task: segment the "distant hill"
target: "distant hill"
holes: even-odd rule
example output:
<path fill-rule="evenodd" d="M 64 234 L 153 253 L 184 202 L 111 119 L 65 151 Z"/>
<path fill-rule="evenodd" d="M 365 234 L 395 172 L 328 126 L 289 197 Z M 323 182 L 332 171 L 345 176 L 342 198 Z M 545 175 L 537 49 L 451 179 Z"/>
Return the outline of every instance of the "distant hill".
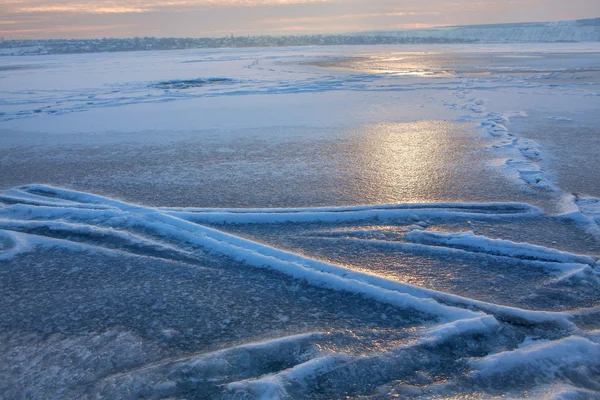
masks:
<path fill-rule="evenodd" d="M 408 38 L 435 38 L 447 40 L 473 41 L 483 43 L 512 43 L 537 42 L 541 43 L 560 42 L 600 42 L 600 18 L 582 20 L 539 23 L 517 23 L 439 27 L 423 29 L 412 29 L 388 31 L 376 31 L 355 33 L 359 36 L 380 36 Z"/>

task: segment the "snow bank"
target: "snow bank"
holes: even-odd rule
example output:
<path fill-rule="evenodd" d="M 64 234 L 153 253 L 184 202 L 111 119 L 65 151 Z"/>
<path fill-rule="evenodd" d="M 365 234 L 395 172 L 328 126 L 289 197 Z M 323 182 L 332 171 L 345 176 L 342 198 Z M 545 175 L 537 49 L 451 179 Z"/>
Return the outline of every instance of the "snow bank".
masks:
<path fill-rule="evenodd" d="M 592 399 L 597 398 L 598 394 L 589 390 L 582 389 L 578 389 L 574 387 L 565 385 L 556 390 L 552 393 L 543 398 L 546 400 L 573 400 Z"/>
<path fill-rule="evenodd" d="M 555 378 L 566 370 L 572 369 L 582 366 L 600 366 L 600 346 L 582 337 L 572 336 L 557 341 L 547 342 L 515 350 L 498 353 L 476 360 L 471 361 L 472 366 L 477 370 L 471 375 L 482 377 L 488 377 L 510 373 L 525 372 L 537 374 L 541 373 L 548 378 Z"/>
<path fill-rule="evenodd" d="M 231 383 L 227 385 L 226 389 L 231 397 L 237 398 L 250 396 L 256 399 L 262 399 L 266 400 L 287 398 L 289 395 L 286 390 L 286 385 L 291 384 L 302 386 L 313 385 L 318 377 L 326 374 L 344 365 L 350 358 L 342 354 L 337 354 L 313 359 L 290 369 L 271 375 L 267 375 L 258 379 L 249 380 Z"/>
<path fill-rule="evenodd" d="M 468 232 L 448 233 L 417 230 L 405 234 L 405 239 L 412 242 L 452 247 L 454 246 L 476 252 L 481 252 L 489 254 L 513 257 L 528 260 L 536 260 L 559 263 L 565 263 L 586 264 L 592 266 L 596 264 L 595 260 L 588 256 L 574 254 L 545 247 L 526 243 L 519 243 L 508 240 L 496 239 L 476 235 L 472 232 Z"/>
<path fill-rule="evenodd" d="M 64 199 L 42 196 L 32 193 L 17 189 L 9 189 L 0 193 L 0 203 L 11 204 L 24 204 L 44 206 L 68 206 L 76 208 L 80 207 L 91 208 L 103 208 L 107 207 L 102 205 L 94 206 Z"/>
<path fill-rule="evenodd" d="M 442 342 L 451 337 L 470 334 L 484 333 L 488 333 L 492 332 L 498 328 L 499 322 L 493 316 L 487 315 L 469 319 L 459 320 L 435 327 L 425 332 L 426 340 L 429 343 L 434 344 Z"/>
<path fill-rule="evenodd" d="M 574 194 L 567 197 L 569 198 L 564 201 L 565 212 L 559 216 L 564 219 L 569 219 L 583 226 L 587 232 L 600 240 L 600 199 L 594 197 Z"/>
<path fill-rule="evenodd" d="M 157 235 L 164 236 L 186 243 L 192 243 L 221 254 L 254 267 L 269 269 L 280 272 L 297 279 L 301 279 L 315 286 L 357 294 L 401 308 L 411 308 L 425 313 L 437 315 L 449 320 L 453 320 L 476 316 L 472 311 L 443 305 L 426 296 L 416 297 L 408 293 L 403 293 L 378 286 L 368 280 L 358 280 L 353 278 L 362 276 L 354 273 L 352 278 L 348 277 L 352 270 L 315 260 L 248 240 L 207 227 L 199 225 L 162 213 L 155 209 L 147 208 L 80 192 L 52 188 L 47 186 L 36 185 L 29 188 L 38 192 L 43 192 L 72 200 L 79 200 L 112 206 L 128 214 L 120 214 L 110 210 L 103 211 L 91 210 L 64 209 L 44 208 L 42 214 L 52 213 L 78 215 L 78 219 L 84 214 L 92 214 L 97 218 L 97 213 L 104 213 L 110 216 L 128 217 L 126 221 L 121 218 L 117 219 L 127 225 L 138 225 L 152 231 Z M 28 214 L 24 209 L 20 214 Z M 27 206 L 11 206 L 10 208 Z M 367 278 L 371 275 L 362 274 Z"/>
<path fill-rule="evenodd" d="M 7 260 L 24 251 L 27 249 L 28 245 L 24 235 L 19 234 L 0 229 L 0 260 Z"/>
<path fill-rule="evenodd" d="M 120 211 L 112 209 L 104 209 L 100 208 L 96 209 L 76 207 L 37 206 L 33 207 L 22 204 L 15 204 L 10 206 L 0 209 L 0 216 L 7 219 L 34 220 L 42 220 L 63 219 L 68 221 L 94 223 L 100 221 L 107 221 L 112 218 L 123 218 L 127 215 Z"/>
<path fill-rule="evenodd" d="M 594 220 L 596 223 L 600 224 L 600 199 L 589 196 L 577 195 L 575 199 L 575 203 L 582 213 Z"/>
<path fill-rule="evenodd" d="M 435 218 L 444 219 L 457 219 L 467 218 L 485 220 L 492 220 L 538 216 L 541 212 L 535 207 L 520 203 L 491 203 L 487 204 L 467 203 L 440 203 L 438 204 L 406 204 L 348 207 L 311 208 L 275 209 L 162 209 L 167 213 L 190 221 L 207 223 L 230 224 L 257 223 L 315 222 L 331 222 L 358 221 L 375 219 L 386 220 Z"/>
<path fill-rule="evenodd" d="M 214 368 L 216 364 L 224 362 L 236 364 L 232 361 L 241 356 L 249 356 L 259 362 L 261 358 L 266 358 L 272 361 L 277 357 L 281 358 L 306 353 L 311 354 L 315 352 L 314 342 L 331 336 L 331 334 L 326 332 L 309 332 L 307 333 L 281 337 L 279 338 L 248 343 L 207 353 L 193 355 L 182 358 L 168 360 L 152 366 L 154 368 L 164 365 L 169 365 L 176 369 L 183 367 L 190 369 L 195 369 L 207 367 Z"/>
<path fill-rule="evenodd" d="M 319 287 L 359 294 L 375 300 L 403 308 L 410 308 L 426 313 L 436 315 L 447 321 L 476 317 L 481 314 L 464 308 L 483 311 L 505 321 L 529 325 L 551 323 L 566 327 L 574 327 L 569 321 L 570 314 L 559 312 L 533 311 L 488 303 L 395 281 L 305 257 L 184 220 L 152 208 L 147 208 L 99 196 L 41 185 L 32 185 L 23 189 L 69 200 L 109 206 L 118 210 L 96 210 L 48 207 L 30 207 L 22 205 L 10 206 L 0 212 L 22 216 L 38 213 L 47 216 L 50 212 L 54 217 L 82 219 L 88 218 L 97 223 L 116 226 L 141 228 L 155 236 L 166 238 L 179 243 L 195 245 L 226 256 L 254 267 L 274 270 Z M 515 206 L 506 206 L 513 211 Z M 442 305 L 438 301 L 451 305 Z M 490 210 L 489 206 L 482 209 Z"/>
<path fill-rule="evenodd" d="M 381 210 L 413 209 L 452 210 L 461 210 L 471 213 L 498 214 L 508 214 L 526 212 L 540 212 L 537 208 L 528 204 L 511 202 L 473 203 L 412 203 L 390 204 L 366 205 L 356 206 L 322 207 L 280 208 L 197 208 L 163 207 L 157 209 L 168 212 L 177 211 L 195 213 L 234 213 L 238 214 L 253 213 L 272 213 L 276 214 L 285 213 L 318 212 L 343 212 L 358 211 Z M 36 185 L 28 187 L 39 187 L 42 185 Z M 42 186 L 48 188 L 48 186 Z"/>
<path fill-rule="evenodd" d="M 321 353 L 317 345 L 338 336 L 338 333 L 311 332 L 234 346 L 216 351 L 166 359 L 157 362 L 141 365 L 137 368 L 114 374 L 101 380 L 96 387 L 106 398 L 119 398 L 124 393 L 134 393 L 136 398 L 153 398 L 157 396 L 164 398 L 178 398 L 182 396 L 182 387 L 193 385 L 195 391 L 210 397 L 223 390 L 218 387 L 224 387 L 232 381 L 251 381 L 281 368 L 288 369 L 301 365 Z M 208 389 L 210 393 L 204 393 L 202 389 Z"/>
<path fill-rule="evenodd" d="M 105 228 L 84 224 L 77 224 L 60 221 L 32 221 L 10 220 L 0 219 L 0 229 L 28 233 L 32 233 L 36 231 L 49 232 L 50 236 L 56 235 L 58 240 L 62 236 L 70 238 L 64 243 L 72 243 L 72 241 L 78 241 L 83 246 L 88 246 L 92 244 L 88 240 L 113 241 L 118 242 L 121 246 L 124 245 L 142 248 L 148 248 L 158 252 L 166 252 L 170 255 L 177 253 L 185 257 L 191 258 L 194 256 L 190 252 L 171 246 L 128 232 L 124 232 L 111 228 Z M 50 240 L 52 239 L 42 238 L 34 234 L 35 235 L 27 235 L 29 243 L 33 240 L 31 237 L 36 237 L 35 241 L 39 246 L 43 240 Z"/>
<path fill-rule="evenodd" d="M 349 240 L 362 243 L 366 245 L 374 245 L 388 247 L 410 252 L 421 252 L 445 255 L 470 256 L 485 257 L 512 263 L 526 263 L 532 266 L 546 269 L 552 271 L 558 271 L 563 279 L 566 275 L 584 272 L 591 270 L 590 265 L 575 263 L 565 263 L 525 259 L 513 257 L 508 255 L 503 255 L 451 247 L 446 247 L 440 244 L 436 245 L 413 243 L 407 243 L 395 241 L 371 239 L 344 238 L 343 240 Z"/>

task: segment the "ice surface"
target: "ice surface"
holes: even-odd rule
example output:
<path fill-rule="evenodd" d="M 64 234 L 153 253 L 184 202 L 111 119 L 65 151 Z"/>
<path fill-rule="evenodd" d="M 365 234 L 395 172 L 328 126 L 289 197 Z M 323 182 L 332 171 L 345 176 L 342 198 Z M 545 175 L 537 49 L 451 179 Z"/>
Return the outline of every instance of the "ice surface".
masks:
<path fill-rule="evenodd" d="M 596 398 L 599 392 L 600 254 L 598 206 L 597 135 L 600 82 L 600 48 L 594 44 L 565 45 L 356 47 L 206 50 L 32 57 L 3 57 L 6 66 L 0 69 L 0 306 L 0 377 L 0 393 L 7 398 L 491 398 Z"/>
<path fill-rule="evenodd" d="M 11 203 L 0 211 L 3 232 L 19 232 L 25 247 L 11 257 L 7 273 L 40 251 L 92 254 L 98 257 L 115 251 L 123 257 L 143 257 L 145 263 L 169 262 L 182 263 L 180 268 L 196 268 L 220 253 L 237 264 L 276 271 L 314 287 L 353 296 L 394 308 L 420 325 L 430 325 L 419 335 L 385 333 L 395 338 L 377 346 L 375 351 L 384 351 L 381 356 L 356 353 L 364 339 L 357 338 L 358 324 L 351 336 L 326 333 L 310 334 L 274 342 L 268 346 L 316 338 L 322 351 L 307 349 L 303 356 L 273 372 L 256 372 L 257 366 L 248 365 L 228 374 L 232 380 L 225 386 L 224 397 L 236 395 L 294 397 L 299 393 L 320 392 L 312 383 L 332 375 L 340 375 L 338 383 L 321 394 L 326 397 L 336 393 L 360 393 L 348 386 L 348 375 L 360 370 L 375 383 L 374 369 L 391 368 L 388 359 L 397 352 L 419 352 L 422 346 L 434 347 L 455 337 L 490 334 L 498 329 L 514 329 L 515 341 L 525 328 L 537 333 L 547 331 L 550 336 L 579 332 L 578 327 L 568 320 L 575 314 L 522 309 L 484 302 L 403 283 L 398 280 L 363 272 L 285 251 L 199 224 L 186 221 L 170 215 L 170 210 L 145 207 L 91 194 L 41 185 L 31 185 L 10 191 Z M 222 353 L 157 361 L 145 352 L 138 354 L 116 375 L 108 370 L 101 373 L 107 376 L 95 384 L 91 393 L 122 393 L 123 389 L 135 396 L 168 396 L 190 392 L 193 388 L 216 394 L 217 387 L 209 382 L 225 382 L 220 358 L 254 349 L 256 345 L 231 348 Z M 495 245 L 501 251 L 510 252 L 519 249 L 531 257 L 547 261 L 594 263 L 591 259 L 542 247 L 459 234 L 448 236 Z M 514 213 L 506 211 L 529 209 L 524 205 L 469 206 L 486 212 L 480 214 L 501 221 L 514 219 Z M 66 391 L 55 379 L 52 384 L 40 382 L 31 393 L 85 393 L 77 383 L 73 392 Z M 171 340 L 182 334 L 180 326 L 149 333 L 154 340 Z M 452 215 L 452 204 L 409 207 L 417 215 L 437 208 Z M 55 344 L 37 344 L 58 357 L 69 341 L 68 337 Z M 469 219 L 472 215 L 464 212 L 467 204 L 459 204 L 454 219 Z M 294 289 L 284 295 L 304 298 L 310 291 Z M 68 370 L 57 369 L 58 382 L 71 379 Z M 284 324 L 290 321 L 288 309 L 274 318 Z M 232 316 L 222 316 L 221 329 L 232 323 Z M 82 353 L 98 351 L 81 341 Z M 56 360 L 39 367 L 29 367 L 32 373 L 51 366 Z M 211 214 L 211 210 L 192 209 L 189 214 Z M 155 307 L 159 313 L 168 308 L 167 303 Z M 374 326 L 375 333 L 365 333 L 380 338 L 382 333 Z M 87 379 L 98 380 L 98 376 L 86 372 Z M 572 281 L 568 285 L 581 285 L 585 280 Z M 90 323 L 76 318 L 76 326 Z M 384 321 L 388 320 L 387 312 L 378 315 Z M 276 362 L 274 355 L 265 355 L 270 362 Z M 408 343 L 417 338 L 417 344 L 402 344 L 403 339 Z M 270 326 L 265 322 L 255 321 L 264 328 Z M 422 232 L 411 230 L 406 237 Z M 155 382 L 150 389 L 143 382 Z M 265 214 L 270 215 L 274 210 L 261 210 Z M 440 234 L 432 234 L 433 238 L 445 238 Z M 355 355 L 348 357 L 342 348 Z M 142 365 L 131 370 L 127 365 Z M 335 225 L 348 220 L 328 222 Z M 20 198 L 24 199 L 23 205 L 15 202 Z M 228 277 L 229 285 L 238 285 Z M 200 381 L 191 376 L 205 376 Z M 188 214 L 181 207 L 177 212 Z M 222 264 L 215 269 L 229 268 Z M 76 268 L 69 273 L 80 274 Z M 441 222 L 449 218 L 442 214 Z M 275 225 L 267 219 L 267 226 Z M 320 326 L 310 323 L 313 329 Z"/>

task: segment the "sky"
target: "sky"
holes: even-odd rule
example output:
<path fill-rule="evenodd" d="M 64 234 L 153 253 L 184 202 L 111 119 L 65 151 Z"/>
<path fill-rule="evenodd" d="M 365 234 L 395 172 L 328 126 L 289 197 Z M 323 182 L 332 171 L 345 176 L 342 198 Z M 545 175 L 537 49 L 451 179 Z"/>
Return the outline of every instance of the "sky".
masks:
<path fill-rule="evenodd" d="M 600 17 L 600 0 L 162 0 L 0 0 L 0 35 L 5 39 L 46 38 L 85 38 L 149 36 L 162 37 L 192 37 L 259 34 L 309 34 L 401 29 L 437 26 L 516 22 L 554 21 Z"/>

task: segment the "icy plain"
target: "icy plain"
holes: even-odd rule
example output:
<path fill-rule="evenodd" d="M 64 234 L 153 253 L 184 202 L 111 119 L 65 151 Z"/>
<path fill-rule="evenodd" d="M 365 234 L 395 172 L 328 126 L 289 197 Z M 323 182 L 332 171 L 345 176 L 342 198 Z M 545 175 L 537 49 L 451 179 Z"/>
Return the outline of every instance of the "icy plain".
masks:
<path fill-rule="evenodd" d="M 0 76 L 0 398 L 295 398 L 514 398 L 592 399 L 600 397 L 600 44 L 521 44 L 513 45 L 394 46 L 245 49 L 2 57 Z"/>

